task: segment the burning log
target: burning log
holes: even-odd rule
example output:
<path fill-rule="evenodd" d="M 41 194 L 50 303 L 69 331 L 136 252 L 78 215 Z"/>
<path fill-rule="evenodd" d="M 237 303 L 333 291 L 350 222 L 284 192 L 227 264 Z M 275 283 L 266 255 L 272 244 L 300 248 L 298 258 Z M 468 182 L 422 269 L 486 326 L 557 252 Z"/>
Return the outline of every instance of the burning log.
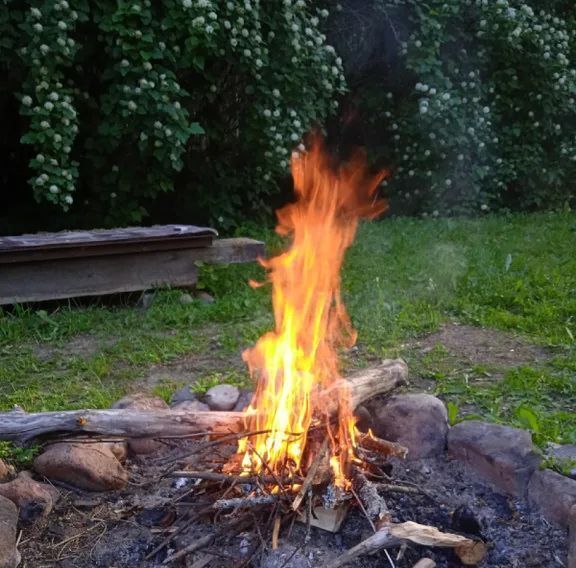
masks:
<path fill-rule="evenodd" d="M 246 414 L 239 412 L 210 412 L 178 410 L 141 410 L 119 409 L 117 410 L 86 410 L 34 413 L 15 411 L 0 414 L 0 440 L 9 440 L 23 442 L 42 436 L 68 433 L 113 436 L 132 438 L 174 438 L 191 436 L 195 433 L 214 434 L 225 434 L 243 432 Z M 349 392 L 352 409 L 375 396 L 388 394 L 407 382 L 407 367 L 403 360 L 384 360 L 381 365 L 356 372 L 347 379 L 339 381 L 327 391 L 318 394 L 317 404 L 324 404 L 332 413 L 337 411 L 334 401 L 339 390 L 345 390 Z"/>

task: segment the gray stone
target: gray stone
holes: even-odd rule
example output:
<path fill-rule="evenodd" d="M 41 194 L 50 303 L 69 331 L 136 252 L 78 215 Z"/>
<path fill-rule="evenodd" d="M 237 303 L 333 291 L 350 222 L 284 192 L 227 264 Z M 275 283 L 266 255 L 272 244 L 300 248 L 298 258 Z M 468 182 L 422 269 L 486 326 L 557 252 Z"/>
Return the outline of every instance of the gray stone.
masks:
<path fill-rule="evenodd" d="M 0 484 L 0 496 L 10 500 L 18 507 L 19 511 L 20 520 L 27 524 L 33 523 L 39 519 L 48 516 L 52 510 L 59 497 L 59 492 L 51 485 L 39 482 L 33 479 L 30 472 L 22 471 L 16 478 L 9 482 Z"/>
<path fill-rule="evenodd" d="M 451 428 L 448 437 L 448 448 L 451 455 L 465 463 L 489 481 L 497 490 L 515 496 L 524 496 L 530 478 L 539 466 L 541 458 L 533 446 L 531 436 L 528 431 L 495 424 L 486 423 L 478 421 L 464 421 Z"/>
<path fill-rule="evenodd" d="M 126 396 L 114 403 L 111 408 L 116 409 L 133 409 L 146 411 L 147 410 L 165 410 L 169 408 L 168 404 L 160 397 L 144 393 L 135 393 Z M 161 442 L 151 439 L 144 438 L 140 439 L 129 439 L 128 446 L 131 453 L 137 455 L 146 455 L 158 452 L 165 447 Z"/>
<path fill-rule="evenodd" d="M 547 452 L 547 456 L 554 459 L 555 463 L 562 468 L 563 472 L 571 477 L 576 479 L 576 445 L 557 445 L 555 444 L 549 448 Z"/>
<path fill-rule="evenodd" d="M 216 385 L 208 390 L 205 395 L 205 401 L 212 410 L 224 411 L 228 411 L 233 409 L 238 401 L 240 394 L 239 389 L 233 385 L 223 384 L 221 385 Z"/>
<path fill-rule="evenodd" d="M 387 440 L 400 443 L 408 449 L 408 460 L 419 459 L 442 453 L 445 449 L 448 426 L 447 412 L 442 401 L 432 395 L 424 394 L 403 394 L 390 397 L 385 403 L 376 409 L 372 417 L 373 430 L 377 436 Z"/>
<path fill-rule="evenodd" d="M 115 490 L 124 488 L 128 480 L 128 474 L 117 458 L 110 444 L 102 443 L 77 443 L 60 443 L 52 445 L 34 460 L 34 469 L 48 479 L 54 479 L 79 488 L 91 491 L 104 491 Z"/>
<path fill-rule="evenodd" d="M 210 411 L 210 407 L 206 404 L 198 400 L 184 400 L 177 403 L 171 407 L 175 410 L 180 410 L 194 412 L 203 412 Z"/>
<path fill-rule="evenodd" d="M 528 487 L 528 497 L 530 504 L 540 509 L 547 520 L 557 523 L 563 526 L 567 526 L 570 518 L 570 510 L 576 503 L 576 481 L 546 468 L 545 470 L 536 471 L 531 478 Z"/>
<path fill-rule="evenodd" d="M 211 304 L 215 302 L 215 298 L 208 293 L 204 291 L 200 291 L 197 295 L 198 300 L 205 304 Z"/>
<path fill-rule="evenodd" d="M 197 399 L 196 393 L 191 390 L 191 385 L 186 385 L 186 386 L 174 392 L 171 397 L 170 404 L 172 407 L 177 404 L 184 401 L 192 401 Z"/>
<path fill-rule="evenodd" d="M 16 546 L 17 538 L 18 509 L 12 501 L 4 497 L 0 496 L 0 568 L 15 568 L 19 565 L 21 558 Z"/>
<path fill-rule="evenodd" d="M 180 303 L 185 305 L 188 304 L 193 303 L 194 300 L 191 294 L 187 293 L 183 293 L 179 298 Z"/>

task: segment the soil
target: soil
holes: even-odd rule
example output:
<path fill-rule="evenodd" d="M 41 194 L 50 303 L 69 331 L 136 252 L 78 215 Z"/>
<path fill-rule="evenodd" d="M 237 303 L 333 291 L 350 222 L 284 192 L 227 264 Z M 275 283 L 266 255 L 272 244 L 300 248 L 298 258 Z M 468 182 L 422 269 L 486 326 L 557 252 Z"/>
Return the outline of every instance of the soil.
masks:
<path fill-rule="evenodd" d="M 160 478 L 166 467 L 157 467 L 149 457 L 145 464 L 131 464 L 134 483 L 126 491 L 107 494 L 89 494 L 68 490 L 46 522 L 26 531 L 20 547 L 23 559 L 21 567 L 36 568 L 54 566 L 65 568 L 149 568 L 161 566 L 167 555 L 212 532 L 218 525 L 196 514 L 215 498 L 209 495 L 215 486 L 183 479 L 173 480 Z M 495 492 L 461 464 L 443 455 L 437 458 L 406 463 L 398 461 L 393 463 L 392 477 L 399 482 L 404 480 L 426 489 L 428 494 L 387 493 L 386 498 L 395 522 L 411 520 L 446 530 L 484 538 L 489 550 L 479 568 L 563 567 L 567 552 L 567 532 L 553 526 L 519 500 L 506 497 Z M 211 545 L 170 565 L 180 568 L 194 566 L 203 558 L 209 559 L 209 568 L 236 568 L 240 566 L 266 568 L 316 568 L 324 565 L 372 534 L 370 525 L 358 508 L 352 508 L 339 532 L 335 534 L 311 527 L 308 536 L 305 525 L 296 522 L 290 533 L 288 525 L 281 529 L 278 550 L 272 551 L 265 529 L 268 512 L 260 509 L 254 517 L 262 534 L 253 526 L 246 526 L 243 531 L 220 538 Z M 456 568 L 462 565 L 452 551 L 412 546 L 402 551 L 398 547 L 389 551 L 397 568 L 411 568 L 422 556 L 433 559 L 439 568 Z M 390 565 L 384 551 L 373 556 L 360 558 L 349 565 L 359 568 L 379 568 Z M 149 560 L 144 559 L 165 537 L 184 523 L 191 518 L 192 524 Z M 263 539 L 268 545 L 251 556 Z M 231 447 L 220 456 L 225 458 L 233 451 Z"/>
<path fill-rule="evenodd" d="M 443 325 L 438 331 L 425 337 L 413 344 L 422 354 L 426 354 L 439 345 L 443 346 L 451 356 L 474 365 L 505 369 L 521 365 L 541 363 L 548 358 L 548 352 L 543 348 L 526 342 L 512 334 L 499 330 L 476 327 L 451 322 Z"/>

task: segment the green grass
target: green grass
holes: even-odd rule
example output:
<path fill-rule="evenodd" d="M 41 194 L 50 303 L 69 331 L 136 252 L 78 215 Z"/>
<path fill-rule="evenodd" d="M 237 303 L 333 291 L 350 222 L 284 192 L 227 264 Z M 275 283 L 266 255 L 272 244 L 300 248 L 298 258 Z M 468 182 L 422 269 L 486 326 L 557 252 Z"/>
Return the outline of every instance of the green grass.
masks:
<path fill-rule="evenodd" d="M 541 443 L 547 440 L 576 441 L 576 216 L 572 212 L 462 220 L 395 219 L 363 225 L 353 248 L 349 252 L 343 274 L 344 298 L 359 335 L 360 354 L 365 359 L 394 355 L 405 356 L 414 374 L 433 380 L 437 392 L 450 403 L 453 421 L 477 414 L 489 419 L 529 427 Z M 239 362 L 241 351 L 272 325 L 269 287 L 254 290 L 247 284 L 248 278 L 263 279 L 262 268 L 254 266 L 202 267 L 201 284 L 218 299 L 214 304 L 180 304 L 178 291 L 160 291 L 146 312 L 132 305 L 79 307 L 69 303 L 54 310 L 20 307 L 0 312 L 0 411 L 17 403 L 29 411 L 106 406 L 138 385 L 151 366 L 166 365 L 185 357 L 218 357 Z M 442 322 L 450 320 L 509 331 L 550 349 L 550 360 L 506 371 L 501 381 L 477 381 L 491 373 L 491 369 L 464 364 L 440 347 L 421 358 L 409 342 L 437 329 Z M 200 390 L 223 380 L 247 385 L 246 373 L 211 369 L 208 361 L 205 371 L 194 377 Z M 166 397 L 183 383 L 179 377 L 156 384 L 154 392 Z M 93 347 L 87 354 L 74 348 L 74 344 L 88 336 Z M 275 249 L 280 241 L 270 232 L 260 232 Z"/>

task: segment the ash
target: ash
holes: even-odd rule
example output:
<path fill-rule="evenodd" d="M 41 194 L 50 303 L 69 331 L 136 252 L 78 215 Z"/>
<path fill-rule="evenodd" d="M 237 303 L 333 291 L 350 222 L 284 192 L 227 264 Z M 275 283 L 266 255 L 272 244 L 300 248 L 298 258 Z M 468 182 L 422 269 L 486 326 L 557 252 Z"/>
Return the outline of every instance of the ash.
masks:
<path fill-rule="evenodd" d="M 210 501 L 203 490 L 184 498 L 199 483 L 161 479 L 161 471 L 141 464 L 135 472 L 148 481 L 123 492 L 99 496 L 94 505 L 80 504 L 82 497 L 72 493 L 63 499 L 45 527 L 38 527 L 36 534 L 21 546 L 28 566 L 55 566 L 63 568 L 159 568 L 170 554 L 213 532 L 219 521 L 197 514 Z M 434 526 L 441 530 L 481 537 L 488 544 L 488 554 L 478 566 L 482 568 L 543 568 L 564 567 L 567 554 L 567 532 L 550 524 L 538 514 L 529 510 L 524 502 L 496 493 L 460 463 L 443 456 L 437 458 L 408 462 L 392 459 L 392 483 L 414 485 L 427 493 L 383 493 L 395 522 L 413 521 Z M 370 525 L 358 508 L 353 508 L 338 533 L 334 534 L 296 522 L 293 526 L 282 525 L 278 548 L 272 552 L 269 541 L 262 547 L 262 520 L 270 515 L 255 515 L 253 523 L 170 565 L 176 568 L 203 566 L 210 568 L 322 568 L 373 533 Z M 421 558 L 432 558 L 439 568 L 455 568 L 463 565 L 452 551 L 411 545 L 402 551 L 397 547 L 388 551 L 396 568 L 411 568 Z M 352 568 L 385 568 L 392 565 L 382 551 L 372 556 L 360 557 L 348 565 Z M 192 519 L 187 528 L 176 535 L 168 546 L 146 559 L 169 532 L 186 523 L 186 519 Z M 69 542 L 65 547 L 54 547 L 55 540 Z"/>

